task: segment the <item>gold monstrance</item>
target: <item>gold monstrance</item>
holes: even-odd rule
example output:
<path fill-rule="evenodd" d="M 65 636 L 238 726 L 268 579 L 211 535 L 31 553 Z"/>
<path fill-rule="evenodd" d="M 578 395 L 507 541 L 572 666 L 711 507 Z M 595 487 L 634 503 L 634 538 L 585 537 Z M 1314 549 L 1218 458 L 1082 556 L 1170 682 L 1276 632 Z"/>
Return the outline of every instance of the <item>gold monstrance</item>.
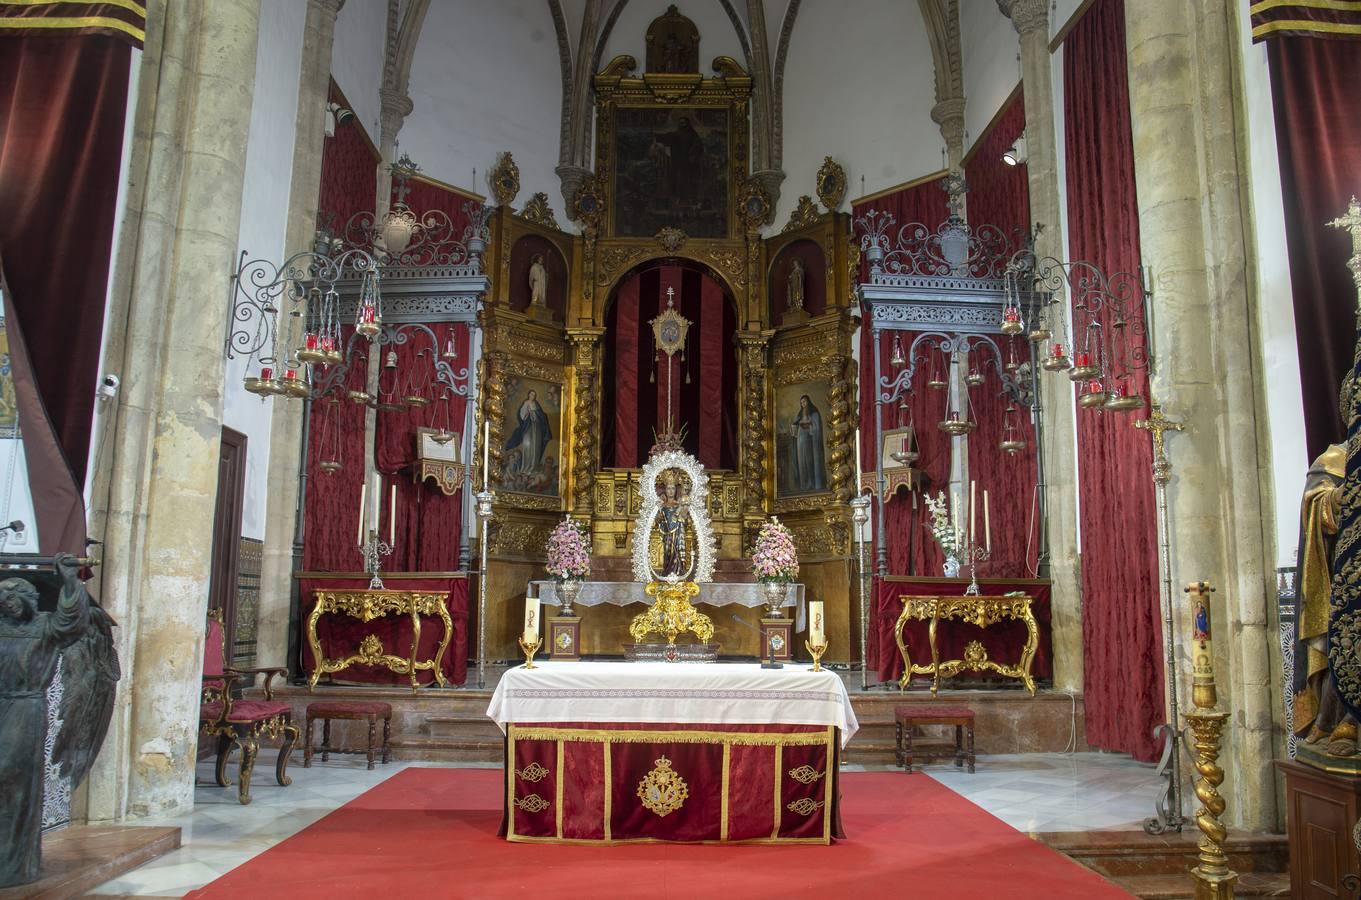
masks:
<path fill-rule="evenodd" d="M 674 306 L 674 287 L 667 287 L 667 309 L 650 321 L 657 350 L 666 355 L 666 398 L 667 402 L 666 417 L 662 428 L 657 435 L 653 450 L 680 449 L 680 437 L 675 429 L 673 413 L 673 365 L 675 354 L 680 353 L 682 364 L 685 360 L 685 344 L 691 323 Z M 654 370 L 657 359 L 654 355 Z"/>

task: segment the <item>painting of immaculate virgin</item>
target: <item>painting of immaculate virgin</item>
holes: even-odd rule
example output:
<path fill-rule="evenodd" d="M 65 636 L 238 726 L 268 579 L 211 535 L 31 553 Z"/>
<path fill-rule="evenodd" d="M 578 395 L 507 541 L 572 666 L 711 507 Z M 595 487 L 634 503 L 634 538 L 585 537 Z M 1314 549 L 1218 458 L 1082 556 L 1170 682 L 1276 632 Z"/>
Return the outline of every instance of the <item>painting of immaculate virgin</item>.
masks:
<path fill-rule="evenodd" d="M 824 418 L 829 409 L 828 386 L 825 381 L 780 386 L 776 394 L 776 438 L 777 452 L 776 467 L 777 497 L 790 497 L 824 492 L 830 490 L 830 477 L 827 463 L 829 434 Z"/>
<path fill-rule="evenodd" d="M 559 497 L 561 409 L 562 386 L 537 379 L 512 377 L 507 382 L 507 397 L 501 434 L 503 438 L 501 464 L 496 480 L 498 489 L 513 492 Z"/>
<path fill-rule="evenodd" d="M 727 109 L 698 107 L 624 108 L 615 111 L 614 234 L 623 237 L 652 237 L 665 227 L 677 228 L 692 238 L 726 237 L 728 228 L 729 186 L 729 114 Z"/>

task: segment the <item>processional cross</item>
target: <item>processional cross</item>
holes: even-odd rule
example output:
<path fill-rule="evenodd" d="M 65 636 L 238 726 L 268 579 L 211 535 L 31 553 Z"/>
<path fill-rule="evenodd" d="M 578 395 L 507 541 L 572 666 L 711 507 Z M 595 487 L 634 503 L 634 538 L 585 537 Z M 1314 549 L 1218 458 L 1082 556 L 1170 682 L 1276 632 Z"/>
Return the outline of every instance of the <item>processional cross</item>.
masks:
<path fill-rule="evenodd" d="M 1134 422 L 1134 427 L 1147 431 L 1152 435 L 1154 448 L 1153 475 L 1156 484 L 1165 487 L 1169 481 L 1172 467 L 1165 451 L 1165 434 L 1169 431 L 1183 432 L 1186 424 L 1169 419 L 1163 414 L 1161 404 L 1153 402 L 1149 418 Z"/>

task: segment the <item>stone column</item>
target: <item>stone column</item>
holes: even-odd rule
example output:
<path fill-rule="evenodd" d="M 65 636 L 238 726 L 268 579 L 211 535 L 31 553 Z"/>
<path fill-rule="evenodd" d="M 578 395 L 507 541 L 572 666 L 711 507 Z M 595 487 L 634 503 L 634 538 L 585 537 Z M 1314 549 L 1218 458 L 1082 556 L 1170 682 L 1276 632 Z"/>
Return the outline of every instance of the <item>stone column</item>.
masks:
<path fill-rule="evenodd" d="M 1042 405 L 1045 516 L 1050 576 L 1053 582 L 1051 605 L 1055 689 L 1081 692 L 1083 684 L 1083 655 L 1080 586 L 1078 576 L 1077 498 L 1074 404 L 1071 390 L 1063 380 L 1037 378 Z M 1004 14 L 1010 15 L 1019 36 L 1022 67 L 1028 156 L 1027 168 L 1032 227 L 1044 226 L 1036 240 L 1036 254 L 1066 260 L 1066 249 L 1062 245 L 1056 150 L 1056 127 L 1049 48 L 1048 0 L 997 0 Z"/>
<path fill-rule="evenodd" d="M 153 25 L 144 53 L 127 222 L 116 268 L 114 292 L 127 312 L 127 328 L 118 345 L 125 388 L 118 402 L 100 597 L 117 622 L 124 673 L 107 742 L 91 778 L 89 815 L 92 820 L 182 813 L 192 807 L 199 702 L 223 401 L 225 317 L 203 313 L 220 308 L 238 240 L 243 170 L 254 86 L 259 0 L 223 0 L 209 4 L 154 4 L 149 19 Z"/>
<path fill-rule="evenodd" d="M 292 574 L 295 565 L 301 565 L 301 548 L 299 475 L 301 469 L 303 404 L 275 398 L 273 404 L 267 483 L 268 497 L 260 589 L 257 657 L 259 666 L 289 665 L 289 638 L 294 589 Z M 305 24 L 288 219 L 284 254 L 292 254 L 313 245 L 317 221 L 325 120 L 335 22 L 344 0 L 309 0 Z"/>
<path fill-rule="evenodd" d="M 946 147 L 947 167 L 951 171 L 961 169 L 964 155 L 965 109 L 966 101 L 962 96 L 939 101 L 931 110 L 932 120 L 938 124 Z"/>
<path fill-rule="evenodd" d="M 1232 711 L 1225 754 L 1227 819 L 1234 827 L 1268 830 L 1279 826 L 1273 767 L 1269 608 L 1274 594 L 1265 560 L 1276 559 L 1270 526 L 1271 498 L 1259 476 L 1259 467 L 1270 467 L 1269 448 L 1258 441 L 1257 425 L 1265 419 L 1264 392 L 1253 376 L 1263 370 L 1260 345 L 1251 331 L 1258 315 L 1247 283 L 1244 223 L 1251 215 L 1242 188 L 1246 150 L 1234 126 L 1243 114 L 1235 16 L 1230 0 L 1145 0 L 1127 10 L 1128 69 L 1143 264 L 1153 272 L 1155 374 L 1152 390 L 1170 418 L 1185 422 L 1188 431 L 1167 441 L 1173 476 L 1169 488 L 1173 585 L 1204 579 L 1215 585 L 1216 658 L 1221 708 Z M 1181 648 L 1190 632 L 1187 606 L 1180 594 L 1175 599 Z M 1181 691 L 1189 681 L 1189 656 L 1179 650 Z"/>
<path fill-rule="evenodd" d="M 586 0 L 581 16 L 581 23 L 573 66 L 567 67 L 571 54 L 561 47 L 566 96 L 561 127 L 559 165 L 554 169 L 559 178 L 567 219 L 573 219 L 575 199 L 585 180 L 594 171 L 591 157 L 593 113 L 592 98 L 596 46 L 602 22 L 603 0 Z"/>

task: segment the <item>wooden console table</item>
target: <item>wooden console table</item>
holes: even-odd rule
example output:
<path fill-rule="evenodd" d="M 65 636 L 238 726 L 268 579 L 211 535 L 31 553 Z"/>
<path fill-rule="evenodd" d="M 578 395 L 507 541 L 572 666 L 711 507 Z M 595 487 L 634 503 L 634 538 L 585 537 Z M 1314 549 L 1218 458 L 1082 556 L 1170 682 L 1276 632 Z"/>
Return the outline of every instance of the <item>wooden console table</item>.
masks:
<path fill-rule="evenodd" d="M 309 690 L 315 687 L 321 675 L 337 672 L 356 664 L 382 666 L 396 673 L 409 675 L 414 693 L 419 687 L 417 672 L 431 669 L 440 687 L 448 686 L 442 670 L 442 661 L 453 632 L 453 624 L 447 608 L 449 592 L 436 592 L 364 589 L 360 590 L 315 590 L 315 603 L 307 622 L 307 638 L 313 654 L 314 666 L 310 675 Z M 391 615 L 410 615 L 412 627 L 411 649 L 407 657 L 388 653 L 378 636 L 370 634 L 362 639 L 357 652 L 342 658 L 328 658 L 324 656 L 316 628 L 318 620 L 325 614 L 342 614 L 366 622 Z M 422 616 L 439 617 L 443 624 L 444 632 L 433 659 L 418 660 Z"/>
<path fill-rule="evenodd" d="M 895 625 L 895 638 L 904 663 L 904 671 L 899 683 L 900 690 L 905 690 L 913 674 L 929 674 L 933 676 L 931 692 L 937 694 L 942 676 L 951 677 L 966 669 L 972 671 L 993 671 L 1003 676 L 1020 679 L 1033 697 L 1036 690 L 1031 668 L 1038 644 L 1038 627 L 1031 610 L 1032 597 L 1026 596 L 905 596 L 901 597 L 903 609 Z M 980 641 L 972 641 L 966 646 L 963 659 L 940 660 L 936 643 L 937 627 L 940 621 L 954 619 L 983 628 L 1008 618 L 1025 622 L 1027 637 L 1019 662 L 1013 665 L 996 662 L 987 658 L 987 652 Z M 903 635 L 903 626 L 913 619 L 929 621 L 928 638 L 931 655 L 930 665 L 913 665 Z"/>

